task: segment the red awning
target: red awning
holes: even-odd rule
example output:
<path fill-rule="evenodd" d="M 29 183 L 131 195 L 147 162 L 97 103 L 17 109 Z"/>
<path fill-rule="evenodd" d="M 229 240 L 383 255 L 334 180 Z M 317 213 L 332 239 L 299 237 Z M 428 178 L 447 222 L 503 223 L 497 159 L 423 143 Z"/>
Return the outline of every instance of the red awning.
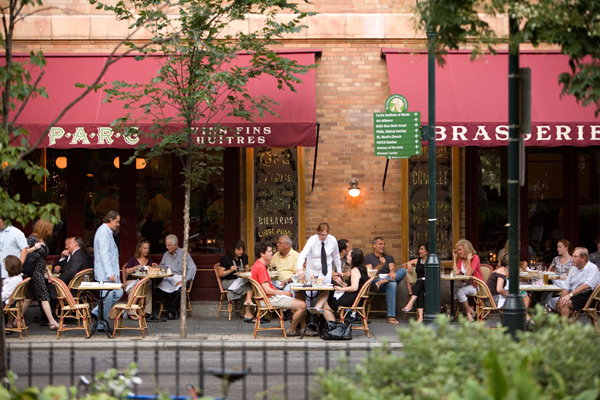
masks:
<path fill-rule="evenodd" d="M 75 148 L 133 148 L 137 143 L 137 138 L 126 138 L 110 128 L 111 122 L 124 115 L 123 104 L 119 102 L 103 103 L 106 95 L 103 91 L 91 92 L 65 114 L 55 126 L 46 132 L 47 125 L 75 98 L 81 93 L 82 89 L 74 87 L 76 83 L 91 84 L 103 67 L 107 59 L 107 55 L 46 55 L 47 63 L 41 83 L 47 90 L 50 99 L 38 98 L 31 101 L 18 121 L 18 125 L 29 129 L 31 144 L 42 135 L 46 135 L 41 147 L 62 149 Z M 315 72 L 313 68 L 306 74 L 299 76 L 303 83 L 296 86 L 297 92 L 277 89 L 276 81 L 270 77 L 262 77 L 249 82 L 249 93 L 253 96 L 268 96 L 279 104 L 272 107 L 278 116 L 266 115 L 251 122 L 229 117 L 218 120 L 222 127 L 229 127 L 233 134 L 218 143 L 209 143 L 206 136 L 199 135 L 198 140 L 209 146 L 238 147 L 276 147 L 315 146 L 316 121 Z M 102 81 L 108 83 L 118 80 L 125 80 L 131 83 L 148 83 L 159 67 L 157 59 L 149 58 L 139 62 L 129 56 L 123 58 L 109 68 Z M 295 60 L 305 65 L 314 64 L 316 49 L 303 49 L 298 51 L 282 52 L 282 56 Z M 239 56 L 240 64 L 247 63 L 250 56 L 243 54 Z"/>
<path fill-rule="evenodd" d="M 498 146 L 508 144 L 508 57 L 506 53 L 493 56 L 489 55 L 472 62 L 468 52 L 448 54 L 445 67 L 436 66 L 436 137 L 438 145 L 455 146 Z M 561 88 L 558 83 L 558 75 L 569 70 L 567 57 L 561 54 L 522 52 L 520 58 L 521 67 L 531 67 L 532 81 L 531 96 L 532 134 L 524 138 L 527 146 L 587 146 L 600 144 L 600 120 L 594 116 L 594 107 L 583 107 L 577 104 L 573 96 L 560 96 Z M 427 53 L 401 53 L 396 49 L 384 49 L 382 53 L 386 56 L 391 93 L 403 95 L 408 99 L 409 111 L 421 111 L 423 124 L 427 124 L 428 114 Z"/>

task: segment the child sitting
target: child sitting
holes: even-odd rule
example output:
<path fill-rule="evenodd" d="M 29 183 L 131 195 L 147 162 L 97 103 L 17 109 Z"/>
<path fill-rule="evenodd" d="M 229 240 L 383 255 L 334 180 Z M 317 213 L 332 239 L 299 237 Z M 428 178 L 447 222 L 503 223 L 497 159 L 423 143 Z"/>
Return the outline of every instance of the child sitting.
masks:
<path fill-rule="evenodd" d="M 7 304 L 11 296 L 18 285 L 23 279 L 22 274 L 22 264 L 19 258 L 12 255 L 8 255 L 4 260 L 5 268 L 8 274 L 8 278 L 4 279 L 2 289 L 2 300 L 3 304 Z"/>

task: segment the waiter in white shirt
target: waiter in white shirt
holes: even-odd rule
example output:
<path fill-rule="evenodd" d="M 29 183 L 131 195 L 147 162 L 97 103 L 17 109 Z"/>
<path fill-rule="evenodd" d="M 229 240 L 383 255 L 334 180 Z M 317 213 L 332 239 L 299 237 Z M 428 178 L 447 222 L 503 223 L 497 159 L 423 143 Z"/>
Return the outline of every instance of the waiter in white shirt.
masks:
<path fill-rule="evenodd" d="M 337 273 L 341 274 L 342 272 L 338 245 L 335 237 L 329 234 L 329 225 L 325 222 L 321 222 L 317 228 L 317 233 L 309 238 L 298 258 L 297 265 L 297 273 L 299 278 L 302 279 L 304 275 L 303 266 L 306 260 L 306 273 L 309 277 L 312 275 L 316 277 L 320 276 L 324 276 L 324 283 L 329 284 L 332 282 L 332 273 L 334 263 Z"/>

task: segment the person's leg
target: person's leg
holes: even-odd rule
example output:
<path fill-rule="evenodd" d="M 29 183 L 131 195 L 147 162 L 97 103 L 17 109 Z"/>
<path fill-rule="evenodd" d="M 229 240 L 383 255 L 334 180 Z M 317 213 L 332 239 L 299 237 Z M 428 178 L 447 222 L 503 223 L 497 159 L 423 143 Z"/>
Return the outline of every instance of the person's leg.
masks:
<path fill-rule="evenodd" d="M 418 297 L 418 296 L 413 293 L 410 297 L 410 298 L 407 304 L 403 307 L 402 311 L 404 312 L 408 312 L 411 311 Z"/>
<path fill-rule="evenodd" d="M 326 321 L 331 321 L 335 322 L 335 316 L 333 311 L 327 302 L 326 302 L 323 307 L 323 317 L 324 317 Z"/>
<path fill-rule="evenodd" d="M 41 306 L 44 313 L 48 319 L 49 323 L 49 328 L 55 330 L 58 325 L 57 321 L 54 319 L 49 302 L 47 301 L 41 301 Z"/>
<path fill-rule="evenodd" d="M 109 322 L 109 319 L 110 311 L 114 304 L 116 304 L 118 301 L 123 295 L 123 290 L 121 289 L 116 289 L 118 290 L 114 290 L 110 291 L 104 300 L 104 306 L 103 315 L 105 320 Z M 102 293 L 103 296 L 106 293 Z"/>
<path fill-rule="evenodd" d="M 421 323 L 422 321 L 423 323 L 424 308 L 417 308 L 417 313 L 418 317 L 417 318 L 417 322 Z"/>
<path fill-rule="evenodd" d="M 32 301 L 32 299 L 27 298 L 25 299 L 24 300 L 22 306 L 22 313 L 24 317 L 25 315 L 25 314 Z"/>
<path fill-rule="evenodd" d="M 169 303 L 168 314 L 171 315 L 176 318 L 178 315 L 180 307 L 181 301 L 181 286 L 179 289 L 169 294 Z"/>
<path fill-rule="evenodd" d="M 557 310 L 560 315 L 564 318 L 568 318 L 570 314 L 572 308 L 572 304 L 570 300 L 565 304 L 561 304 L 560 301 L 557 305 Z"/>
<path fill-rule="evenodd" d="M 314 309 L 315 308 L 319 313 L 323 313 L 324 307 L 327 302 L 329 296 L 328 292 L 322 291 L 317 298 Z"/>
<path fill-rule="evenodd" d="M 302 301 L 297 299 L 293 299 L 291 306 L 289 307 L 293 312 L 292 319 L 290 323 L 289 332 L 295 332 L 299 326 L 303 329 L 306 323 L 305 318 L 306 307 L 306 303 Z"/>
<path fill-rule="evenodd" d="M 476 293 L 476 289 L 471 285 L 469 284 L 464 286 L 457 291 L 457 296 L 459 303 L 461 303 L 464 309 L 465 309 L 466 315 L 469 321 L 474 321 L 474 312 L 471 306 L 469 305 L 467 296 L 471 294 Z"/>
<path fill-rule="evenodd" d="M 397 281 L 388 281 L 388 283 L 383 286 L 384 291 L 385 289 L 386 296 L 387 312 L 388 322 L 394 324 L 398 324 L 396 317 L 396 305 Z"/>

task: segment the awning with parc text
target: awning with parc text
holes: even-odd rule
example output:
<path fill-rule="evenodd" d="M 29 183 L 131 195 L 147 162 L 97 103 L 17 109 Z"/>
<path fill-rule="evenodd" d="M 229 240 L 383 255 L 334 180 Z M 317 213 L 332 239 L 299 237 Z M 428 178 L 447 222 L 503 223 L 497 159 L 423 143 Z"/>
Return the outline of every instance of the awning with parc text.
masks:
<path fill-rule="evenodd" d="M 486 55 L 471 62 L 469 52 L 456 52 L 446 55 L 446 64 L 442 67 L 436 63 L 436 137 L 438 146 L 500 146 L 508 144 L 508 54 Z M 569 72 L 568 57 L 557 53 L 520 52 L 520 67 L 531 67 L 531 107 L 532 129 L 531 134 L 524 137 L 526 146 L 581 146 L 600 145 L 600 120 L 594 115 L 595 107 L 578 105 L 573 96 L 561 95 L 562 86 L 558 82 L 559 74 Z M 428 58 L 426 52 L 411 53 L 394 49 L 382 49 L 386 60 L 391 94 L 401 94 L 408 99 L 408 111 L 420 111 L 423 125 L 428 123 Z"/>
<path fill-rule="evenodd" d="M 31 100 L 17 121 L 17 125 L 26 128 L 30 135 L 29 143 L 35 143 L 41 136 L 45 136 L 40 147 L 61 149 L 78 148 L 100 149 L 105 148 L 134 148 L 140 139 L 134 136 L 128 138 L 111 128 L 111 123 L 125 114 L 124 104 L 120 102 L 105 103 L 105 91 L 90 92 L 72 108 L 51 129 L 46 129 L 51 121 L 74 99 L 84 90 L 76 87 L 76 83 L 91 84 L 102 69 L 107 59 L 108 55 L 45 55 L 47 62 L 40 84 L 48 93 L 48 99 L 40 97 Z M 277 147 L 316 146 L 316 113 L 315 72 L 312 68 L 306 74 L 298 75 L 302 82 L 295 85 L 296 92 L 288 89 L 278 90 L 276 80 L 268 76 L 249 80 L 248 89 L 250 96 L 267 96 L 277 103 L 271 107 L 276 115 L 265 114 L 263 118 L 256 117 L 252 122 L 232 117 L 217 117 L 210 120 L 219 122 L 220 135 L 197 134 L 196 140 L 200 145 L 230 147 Z M 101 83 L 124 80 L 130 83 L 147 83 L 155 76 L 160 65 L 159 57 L 150 57 L 138 62 L 133 56 L 126 56 L 109 67 Z M 297 61 L 304 65 L 314 64 L 316 55 L 321 51 L 309 48 L 279 52 L 280 56 Z M 249 54 L 239 54 L 238 59 L 239 65 L 248 64 Z M 34 69 L 34 80 L 39 74 L 39 69 Z M 137 125 L 141 131 L 145 128 L 143 123 Z M 18 61 L 24 57 L 14 57 Z M 210 133 L 208 128 L 204 131 Z"/>

